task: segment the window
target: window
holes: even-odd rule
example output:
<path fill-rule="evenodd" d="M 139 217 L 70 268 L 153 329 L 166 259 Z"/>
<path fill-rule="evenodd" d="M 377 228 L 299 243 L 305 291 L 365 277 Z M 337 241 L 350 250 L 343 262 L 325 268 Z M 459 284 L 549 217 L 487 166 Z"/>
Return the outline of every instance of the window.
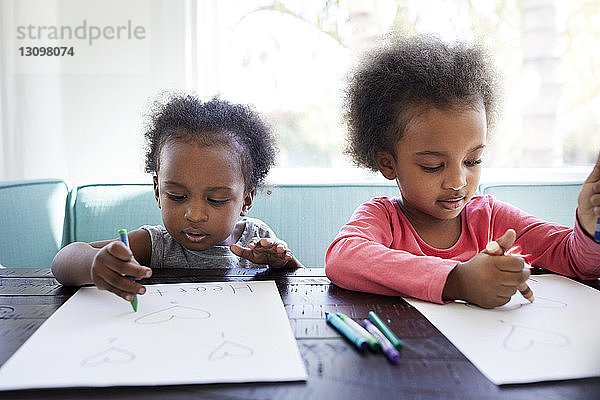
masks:
<path fill-rule="evenodd" d="M 433 32 L 448 40 L 481 38 L 496 60 L 497 67 L 504 75 L 504 108 L 484 162 L 487 168 L 555 168 L 565 171 L 578 168 L 587 175 L 600 147 L 600 56 L 597 49 L 600 38 L 600 0 L 575 1 L 535 0 L 337 0 L 232 0 L 132 1 L 102 0 L 87 2 L 85 8 L 74 7 L 71 1 L 59 0 L 52 2 L 0 2 L 1 36 L 0 95 L 2 134 L 0 142 L 0 178 L 9 179 L 63 178 L 75 184 L 93 182 L 144 181 L 142 144 L 143 118 L 148 102 L 162 90 L 194 90 L 207 99 L 217 94 L 233 102 L 253 103 L 258 111 L 266 115 L 279 135 L 281 151 L 277 179 L 294 180 L 307 174 L 293 174 L 293 170 L 319 167 L 318 178 L 344 175 L 344 179 L 362 179 L 362 170 L 345 171 L 353 164 L 344 154 L 345 129 L 341 114 L 346 74 L 355 59 L 381 35 L 393 29 L 411 32 Z M 75 49 L 71 57 L 20 57 L 19 47 L 67 46 Z"/>
<path fill-rule="evenodd" d="M 591 164 L 595 161 L 600 144 L 600 114 L 594 112 L 600 105 L 600 77 L 592 72 L 600 70 L 600 58 L 594 49 L 600 41 L 600 1 L 556 2 L 552 0 L 524 1 L 419 1 L 367 1 L 244 1 L 220 3 L 218 12 L 223 46 L 218 58 L 218 91 L 228 98 L 253 103 L 270 118 L 281 136 L 281 167 L 344 167 L 351 163 L 341 153 L 344 143 L 344 127 L 340 118 L 345 74 L 352 60 L 379 35 L 391 30 L 414 32 L 433 32 L 448 40 L 481 38 L 495 58 L 497 67 L 504 75 L 503 113 L 493 134 L 486 167 L 560 167 Z"/>

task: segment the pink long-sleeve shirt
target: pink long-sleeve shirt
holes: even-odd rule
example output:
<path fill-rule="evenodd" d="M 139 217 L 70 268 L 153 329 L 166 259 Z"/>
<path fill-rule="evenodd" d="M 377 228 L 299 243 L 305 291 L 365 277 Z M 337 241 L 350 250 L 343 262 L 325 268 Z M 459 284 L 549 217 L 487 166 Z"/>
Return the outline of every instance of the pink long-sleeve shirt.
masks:
<path fill-rule="evenodd" d="M 330 280 L 337 285 L 348 289 L 379 294 L 412 297 L 442 304 L 442 292 L 449 274 L 458 263 L 468 261 L 485 248 L 487 243 L 498 238 L 511 228 L 516 231 L 516 242 L 506 253 L 521 256 L 527 264 L 585 280 L 600 277 L 600 245 L 585 234 L 577 221 L 573 229 L 562 225 L 546 222 L 515 207 L 488 196 L 474 196 L 461 212 L 462 228 L 460 236 L 454 245 L 447 249 L 436 249 L 422 240 L 401 210 L 397 198 L 377 197 L 357 208 L 348 223 L 342 227 L 339 233 L 327 250 L 325 270 Z"/>

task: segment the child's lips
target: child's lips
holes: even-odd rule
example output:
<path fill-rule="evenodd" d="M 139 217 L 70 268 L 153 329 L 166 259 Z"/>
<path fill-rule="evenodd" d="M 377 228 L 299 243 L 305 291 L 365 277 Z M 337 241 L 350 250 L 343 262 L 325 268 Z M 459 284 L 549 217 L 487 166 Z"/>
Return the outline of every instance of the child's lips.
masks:
<path fill-rule="evenodd" d="M 458 209 L 464 205 L 465 201 L 465 196 L 460 196 L 462 197 L 458 197 L 441 200 L 438 200 L 438 203 L 444 208 L 448 210 L 454 210 Z"/>
<path fill-rule="evenodd" d="M 202 241 L 209 236 L 209 235 L 201 231 L 196 230 L 192 229 L 185 229 L 187 230 L 183 230 L 183 233 L 190 242 L 198 243 Z"/>

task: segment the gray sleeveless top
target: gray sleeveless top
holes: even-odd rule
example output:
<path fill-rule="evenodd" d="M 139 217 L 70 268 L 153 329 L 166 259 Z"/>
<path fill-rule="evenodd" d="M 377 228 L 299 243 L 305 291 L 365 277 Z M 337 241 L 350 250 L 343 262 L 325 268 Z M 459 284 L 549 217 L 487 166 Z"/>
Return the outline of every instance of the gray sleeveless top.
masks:
<path fill-rule="evenodd" d="M 204 251 L 192 251 L 187 249 L 175 240 L 162 225 L 153 226 L 146 225 L 139 227 L 149 232 L 151 239 L 151 245 L 152 249 L 150 262 L 148 268 L 189 268 L 202 269 L 248 267 L 259 267 L 255 264 L 232 253 L 228 246 L 216 245 Z M 241 246 L 246 247 L 252 238 L 277 238 L 269 226 L 259 219 L 244 217 L 245 227 L 240 238 L 236 243 Z"/>

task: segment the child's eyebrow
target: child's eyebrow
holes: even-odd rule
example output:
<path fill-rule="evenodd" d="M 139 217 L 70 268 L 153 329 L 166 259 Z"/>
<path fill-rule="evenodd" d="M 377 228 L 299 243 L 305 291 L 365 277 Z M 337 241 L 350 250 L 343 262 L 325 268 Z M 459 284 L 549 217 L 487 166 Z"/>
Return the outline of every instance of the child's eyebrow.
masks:
<path fill-rule="evenodd" d="M 447 155 L 448 154 L 444 152 L 432 151 L 420 151 L 422 152 L 417 152 L 414 154 L 419 156 L 424 155 L 443 156 Z M 484 148 L 487 147 L 483 144 L 479 144 L 481 145 L 476 146 L 468 151 L 468 153 L 471 153 Z"/>
<path fill-rule="evenodd" d="M 205 189 L 208 191 L 212 191 L 225 190 L 233 191 L 234 189 L 230 187 L 226 186 L 217 186 L 213 187 L 209 187 Z"/>
<path fill-rule="evenodd" d="M 231 191 L 235 190 L 231 187 L 227 186 L 215 186 L 211 187 L 208 187 L 203 190 L 210 191 L 215 191 L 224 190 Z M 171 185 L 180 187 L 187 190 L 186 186 L 180 183 L 173 181 L 168 180 L 163 182 L 166 185 Z"/>
<path fill-rule="evenodd" d="M 168 181 L 164 181 L 163 184 L 168 185 L 172 185 L 180 187 L 185 189 L 186 187 L 184 185 L 174 181 L 166 180 Z"/>

